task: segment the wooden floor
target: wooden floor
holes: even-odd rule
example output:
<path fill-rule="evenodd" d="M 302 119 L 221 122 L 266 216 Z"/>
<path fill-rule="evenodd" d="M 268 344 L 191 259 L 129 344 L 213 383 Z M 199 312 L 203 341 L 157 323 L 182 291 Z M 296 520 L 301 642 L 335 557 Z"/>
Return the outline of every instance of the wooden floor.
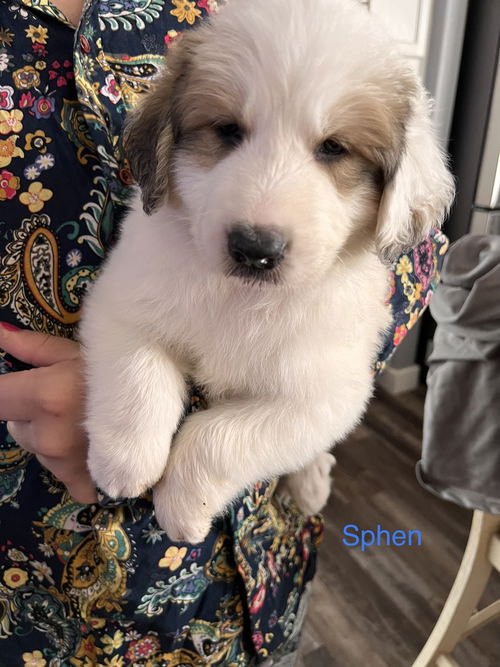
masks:
<path fill-rule="evenodd" d="M 410 667 L 433 627 L 455 577 L 467 539 L 471 513 L 457 506 L 434 497 L 418 485 L 413 471 L 420 454 L 424 389 L 396 398 L 379 393 L 369 409 L 364 422 L 349 439 L 336 449 L 338 464 L 334 477 L 334 491 L 325 512 L 326 530 L 301 647 L 302 667 Z M 364 551 L 343 545 L 343 526 L 353 523 L 364 529 L 376 529 L 378 523 L 386 530 L 420 530 L 422 535 L 423 546 L 393 546 L 369 547 Z M 460 645 L 453 655 L 462 667 L 500 667 L 500 622 L 485 628 Z M 484 603 L 500 598 L 500 576 L 490 583 Z"/>

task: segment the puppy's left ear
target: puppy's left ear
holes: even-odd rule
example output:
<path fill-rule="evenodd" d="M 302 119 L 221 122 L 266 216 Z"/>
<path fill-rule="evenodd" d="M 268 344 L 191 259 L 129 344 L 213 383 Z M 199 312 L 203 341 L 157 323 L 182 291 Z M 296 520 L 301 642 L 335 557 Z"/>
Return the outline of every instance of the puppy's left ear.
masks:
<path fill-rule="evenodd" d="M 448 168 L 445 156 L 439 145 L 432 126 L 430 114 L 430 100 L 419 82 L 410 102 L 410 107 L 405 127 L 400 156 L 393 174 L 386 184 L 380 202 L 377 226 L 377 250 L 384 262 L 393 263 L 401 253 L 416 245 L 428 235 L 433 228 L 441 226 L 448 212 L 454 198 L 454 181 Z"/>

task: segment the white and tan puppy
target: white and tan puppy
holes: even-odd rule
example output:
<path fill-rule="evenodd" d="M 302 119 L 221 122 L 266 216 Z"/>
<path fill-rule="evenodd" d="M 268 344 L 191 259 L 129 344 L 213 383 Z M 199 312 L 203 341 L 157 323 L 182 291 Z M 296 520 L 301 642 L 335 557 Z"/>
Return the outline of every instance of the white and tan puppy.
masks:
<path fill-rule="evenodd" d="M 88 299 L 81 329 L 88 371 L 89 468 L 96 483 L 112 497 L 136 496 L 153 485 L 156 517 L 172 539 L 198 542 L 208 533 L 213 516 L 221 514 L 238 493 L 257 481 L 291 473 L 289 487 L 305 511 L 318 511 L 328 496 L 329 448 L 356 425 L 372 392 L 371 367 L 389 318 L 384 302 L 388 276 L 387 264 L 440 225 L 453 196 L 453 183 L 431 129 L 428 100 L 419 82 L 366 11 L 351 0 L 233 0 L 214 18 L 182 38 L 168 56 L 166 70 L 129 120 L 124 141 L 140 190 L 123 225 L 121 236 Z M 202 386 L 211 407 L 188 417 L 178 429 L 186 397 L 186 377 Z"/>

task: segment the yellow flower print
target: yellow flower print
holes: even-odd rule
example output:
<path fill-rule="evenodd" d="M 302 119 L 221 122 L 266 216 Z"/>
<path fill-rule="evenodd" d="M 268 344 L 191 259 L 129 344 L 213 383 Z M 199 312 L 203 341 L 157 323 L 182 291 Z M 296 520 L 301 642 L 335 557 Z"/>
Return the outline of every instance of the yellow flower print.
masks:
<path fill-rule="evenodd" d="M 407 277 L 405 281 L 403 278 L 403 292 L 409 302 L 409 308 L 407 312 L 410 312 L 410 310 L 413 306 L 421 297 L 422 290 L 423 284 L 418 282 L 416 283 L 411 282 Z"/>
<path fill-rule="evenodd" d="M 28 189 L 28 192 L 24 192 L 19 195 L 19 199 L 23 204 L 27 205 L 30 212 L 33 213 L 39 212 L 44 206 L 46 201 L 50 200 L 53 195 L 52 191 L 44 188 L 41 182 L 36 181 L 31 184 Z"/>
<path fill-rule="evenodd" d="M 42 61 L 36 61 L 35 64 L 35 69 L 40 70 L 44 70 L 46 67 L 46 62 Z"/>
<path fill-rule="evenodd" d="M 396 275 L 405 277 L 409 273 L 413 273 L 413 267 L 410 259 L 407 254 L 401 257 L 401 258 L 396 267 Z"/>
<path fill-rule="evenodd" d="M 172 4 L 176 5 L 176 9 L 171 10 L 169 14 L 176 16 L 178 20 L 178 22 L 187 21 L 188 24 L 193 25 L 195 21 L 201 14 L 201 10 L 195 7 L 195 1 L 176 0 L 172 0 Z"/>
<path fill-rule="evenodd" d="M 96 665 L 96 656 L 102 654 L 103 651 L 95 645 L 95 636 L 91 634 L 87 636 L 82 638 L 79 646 L 74 658 L 81 660 L 88 659 L 88 662 L 92 665 Z M 80 664 L 79 661 L 75 664 Z M 85 662 L 81 664 L 88 664 Z"/>
<path fill-rule="evenodd" d="M 0 139 L 0 168 L 7 166 L 11 163 L 12 159 L 16 157 L 24 157 L 24 153 L 22 149 L 16 146 L 16 143 L 19 138 L 18 134 L 4 140 Z"/>
<path fill-rule="evenodd" d="M 38 72 L 34 67 L 28 65 L 15 71 L 11 74 L 15 85 L 18 89 L 25 90 L 36 87 L 40 84 L 40 76 Z"/>
<path fill-rule="evenodd" d="M 24 150 L 28 150 L 37 149 L 41 154 L 45 154 L 47 151 L 47 144 L 51 143 L 52 139 L 46 136 L 44 130 L 37 130 L 33 133 L 27 133 L 25 139 L 25 143 Z"/>
<path fill-rule="evenodd" d="M 417 301 L 421 299 L 422 295 L 422 292 L 423 286 L 421 282 L 415 284 L 414 297 L 415 301 Z"/>
<path fill-rule="evenodd" d="M 23 112 L 17 109 L 15 109 L 11 111 L 0 110 L 0 134 L 8 134 L 11 132 L 19 133 L 24 128 L 21 122 L 23 118 Z"/>
<path fill-rule="evenodd" d="M 47 663 L 43 656 L 42 651 L 36 650 L 32 652 L 26 652 L 22 654 L 22 656 L 24 663 L 24 667 L 44 667 Z"/>
<path fill-rule="evenodd" d="M 111 658 L 105 658 L 103 664 L 102 662 L 102 667 L 124 667 L 124 661 L 123 657 L 115 655 Z M 98 666 L 101 667 L 101 664 Z"/>
<path fill-rule="evenodd" d="M 16 567 L 12 567 L 4 571 L 3 578 L 5 583 L 8 587 L 12 588 L 16 588 L 25 584 L 28 579 L 28 574 L 23 570 Z"/>
<path fill-rule="evenodd" d="M 36 651 L 23 653 L 22 656 L 24 663 L 24 667 L 44 667 L 47 663 L 45 659 L 43 658 L 43 654 L 38 650 L 34 650 Z"/>
<path fill-rule="evenodd" d="M 39 24 L 37 27 L 31 25 L 25 30 L 27 38 L 31 39 L 32 43 L 38 43 L 43 45 L 47 44 L 48 30 Z"/>
<path fill-rule="evenodd" d="M 178 569 L 182 563 L 182 561 L 187 552 L 187 548 L 183 547 L 179 548 L 174 546 L 170 546 L 165 552 L 164 556 L 158 563 L 159 567 L 168 567 L 172 571 Z"/>
<path fill-rule="evenodd" d="M 112 638 L 110 635 L 104 635 L 102 639 L 102 644 L 105 645 L 104 653 L 111 654 L 115 650 L 121 648 L 124 639 L 124 635 L 122 631 L 116 630 Z"/>

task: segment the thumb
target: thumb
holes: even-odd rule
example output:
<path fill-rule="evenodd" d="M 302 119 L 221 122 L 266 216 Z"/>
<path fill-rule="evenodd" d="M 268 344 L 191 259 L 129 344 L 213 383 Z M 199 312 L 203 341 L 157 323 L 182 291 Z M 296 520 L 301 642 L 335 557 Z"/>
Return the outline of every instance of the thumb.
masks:
<path fill-rule="evenodd" d="M 7 323 L 0 321 L 0 348 L 13 357 L 34 367 L 49 366 L 62 361 L 72 360 L 79 357 L 80 347 L 78 343 L 64 338 L 27 330 L 18 329 Z"/>

